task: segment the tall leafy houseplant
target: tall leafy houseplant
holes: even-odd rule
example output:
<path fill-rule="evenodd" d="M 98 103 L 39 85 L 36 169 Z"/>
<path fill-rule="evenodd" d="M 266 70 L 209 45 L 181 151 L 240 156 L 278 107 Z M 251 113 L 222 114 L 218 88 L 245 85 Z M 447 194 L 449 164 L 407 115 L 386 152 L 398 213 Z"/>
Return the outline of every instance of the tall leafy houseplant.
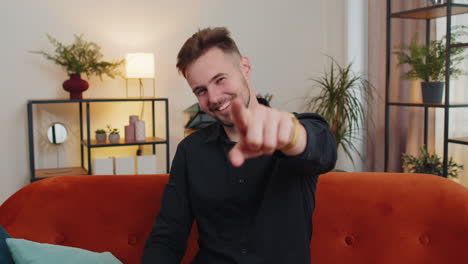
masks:
<path fill-rule="evenodd" d="M 440 103 L 442 99 L 442 95 L 446 68 L 446 35 L 438 40 L 432 40 L 429 45 L 420 44 L 416 34 L 409 45 L 403 45 L 397 48 L 394 53 L 398 59 L 398 65 L 403 65 L 407 64 L 411 68 L 402 76 L 406 79 L 420 79 L 424 81 L 421 84 L 423 97 L 423 101 L 427 103 Z M 456 78 L 464 72 L 456 66 L 465 58 L 464 48 L 460 47 L 452 47 L 450 52 L 451 56 L 448 70 L 451 78 Z M 456 26 L 451 35 L 451 43 L 455 44 L 459 43 L 459 38 L 466 34 L 466 26 Z"/>
<path fill-rule="evenodd" d="M 306 100 L 306 110 L 320 114 L 325 118 L 331 127 L 331 131 L 335 137 L 337 148 L 341 147 L 349 158 L 354 163 L 353 153 L 356 153 L 362 158 L 361 154 L 355 146 L 355 141 L 358 140 L 357 133 L 363 129 L 366 116 L 366 109 L 365 102 L 373 97 L 373 93 L 374 89 L 364 76 L 355 73 L 351 70 L 352 62 L 343 67 L 337 63 L 338 62 L 330 57 L 330 64 L 328 70 L 324 72 L 322 76 L 312 79 L 314 83 L 314 88 L 320 89 L 319 95 Z"/>
<path fill-rule="evenodd" d="M 102 79 L 103 74 L 115 79 L 115 75 L 120 75 L 119 66 L 123 64 L 124 60 L 115 61 L 111 62 L 102 60 L 103 56 L 100 50 L 100 46 L 93 42 L 85 41 L 81 35 L 74 35 L 74 42 L 69 45 L 65 45 L 56 39 L 49 35 L 46 36 L 55 49 L 55 53 L 49 53 L 43 50 L 39 51 L 32 51 L 32 53 L 39 54 L 50 60 L 65 69 L 65 70 L 70 77 L 70 79 L 64 82 L 63 87 L 66 90 L 70 92 L 70 99 L 82 99 L 82 92 L 86 90 L 89 86 L 88 82 L 81 79 L 81 73 L 85 74 L 88 78 L 93 75 L 100 77 Z"/>

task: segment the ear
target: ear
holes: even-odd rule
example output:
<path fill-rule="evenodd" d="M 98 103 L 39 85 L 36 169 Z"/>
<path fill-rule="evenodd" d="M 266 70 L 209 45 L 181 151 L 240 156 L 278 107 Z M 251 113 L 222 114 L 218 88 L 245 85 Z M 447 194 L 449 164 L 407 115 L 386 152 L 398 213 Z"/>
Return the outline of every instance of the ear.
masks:
<path fill-rule="evenodd" d="M 250 79 L 251 68 L 251 64 L 249 58 L 245 56 L 242 56 L 240 61 L 241 65 L 241 68 L 243 73 L 246 78 Z"/>

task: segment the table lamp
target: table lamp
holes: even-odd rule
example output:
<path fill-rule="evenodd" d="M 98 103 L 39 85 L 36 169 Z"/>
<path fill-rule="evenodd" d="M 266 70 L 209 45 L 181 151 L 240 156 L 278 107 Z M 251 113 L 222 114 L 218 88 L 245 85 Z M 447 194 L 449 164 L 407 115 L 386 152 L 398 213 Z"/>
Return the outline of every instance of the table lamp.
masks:
<path fill-rule="evenodd" d="M 126 86 L 127 98 L 128 96 L 128 83 L 129 79 L 138 79 L 139 83 L 140 93 L 140 97 L 143 97 L 144 93 L 143 92 L 143 84 L 142 79 L 153 79 L 153 96 L 155 96 L 155 78 L 154 80 L 155 73 L 154 58 L 154 54 L 150 53 L 130 53 L 126 55 L 125 63 L 126 75 Z"/>

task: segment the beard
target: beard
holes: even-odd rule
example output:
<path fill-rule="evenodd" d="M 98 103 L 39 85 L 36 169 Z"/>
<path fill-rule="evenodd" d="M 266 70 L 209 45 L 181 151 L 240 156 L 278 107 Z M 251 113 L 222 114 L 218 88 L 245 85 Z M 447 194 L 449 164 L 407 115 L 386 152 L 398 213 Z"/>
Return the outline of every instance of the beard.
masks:
<path fill-rule="evenodd" d="M 229 113 L 230 120 L 224 120 L 219 116 L 216 113 L 218 107 L 229 101 L 231 101 L 242 95 L 237 94 L 233 94 L 235 95 L 232 95 L 222 99 L 215 103 L 209 105 L 209 109 L 208 109 L 211 114 L 209 115 L 212 117 L 224 126 L 229 128 L 233 128 L 234 127 L 234 123 L 232 121 L 232 113 Z M 248 108 L 250 104 L 250 100 L 251 98 L 246 79 L 242 77 L 242 82 L 244 86 L 244 88 L 247 92 L 247 97 L 245 101 L 245 107 Z M 241 100 L 243 99 L 242 97 Z"/>
<path fill-rule="evenodd" d="M 224 120 L 219 116 L 216 113 L 216 109 L 221 105 L 227 102 L 227 101 L 231 101 L 238 97 L 236 96 L 238 95 L 233 95 L 228 98 L 222 100 L 218 102 L 211 105 L 210 104 L 209 110 L 212 114 L 213 113 L 212 117 L 224 126 L 227 127 L 231 128 L 235 126 L 234 125 L 232 122 Z M 232 121 L 232 115 L 230 112 L 230 118 Z"/>

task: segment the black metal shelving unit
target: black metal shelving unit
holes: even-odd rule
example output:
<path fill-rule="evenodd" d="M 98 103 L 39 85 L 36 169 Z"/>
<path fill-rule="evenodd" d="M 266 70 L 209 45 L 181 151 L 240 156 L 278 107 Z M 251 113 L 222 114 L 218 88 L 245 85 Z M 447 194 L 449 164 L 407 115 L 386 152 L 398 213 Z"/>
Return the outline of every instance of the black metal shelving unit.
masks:
<path fill-rule="evenodd" d="M 91 159 L 93 148 L 128 146 L 149 145 L 153 145 L 153 154 L 156 154 L 156 145 L 161 144 L 166 145 L 166 172 L 169 173 L 170 162 L 169 159 L 170 155 L 169 130 L 169 107 L 167 98 L 117 98 L 115 99 L 93 99 L 71 100 L 29 100 L 27 104 L 28 124 L 29 148 L 30 173 L 32 182 L 38 179 L 36 176 L 38 171 L 35 166 L 34 141 L 34 111 L 33 106 L 43 104 L 57 104 L 61 103 L 74 104 L 78 104 L 80 125 L 80 143 L 81 167 L 65 168 L 51 169 L 51 175 L 55 174 L 59 175 L 66 170 L 71 174 L 79 175 L 80 174 L 91 174 L 92 170 Z M 118 103 L 133 102 L 151 102 L 152 118 L 151 122 L 152 136 L 146 137 L 146 141 L 135 141 L 127 142 L 122 139 L 117 143 L 98 143 L 94 140 L 91 140 L 91 133 L 90 129 L 91 119 L 90 108 L 92 104 L 100 102 Z M 165 106 L 165 119 L 166 135 L 165 139 L 156 137 L 155 122 L 156 115 L 155 112 L 155 102 L 162 102 Z M 87 152 L 87 170 L 85 167 L 85 159 L 84 157 L 85 147 Z M 85 106 L 85 120 L 83 120 L 83 106 Z M 84 121 L 86 125 L 86 129 L 84 129 Z"/>
<path fill-rule="evenodd" d="M 468 137 L 460 138 L 449 138 L 449 124 L 450 110 L 454 108 L 463 108 L 468 107 L 468 103 L 462 103 L 450 104 L 450 77 L 448 67 L 445 72 L 445 99 L 443 103 L 401 102 L 392 102 L 389 100 L 390 96 L 391 52 L 391 25 L 392 19 L 412 19 L 425 21 L 426 25 L 426 44 L 430 45 L 430 24 L 431 20 L 442 17 L 446 17 L 447 21 L 446 26 L 446 64 L 450 63 L 451 48 L 460 47 L 468 47 L 468 43 L 463 43 L 451 44 L 451 37 L 452 15 L 468 14 L 468 4 L 462 4 L 454 3 L 450 0 L 443 4 L 421 8 L 392 13 L 392 7 L 391 9 L 392 0 L 387 0 L 386 53 L 386 76 L 385 109 L 385 164 L 384 170 L 388 172 L 390 130 L 390 107 L 397 107 L 401 106 L 408 107 L 424 107 L 424 143 L 427 147 L 428 139 L 428 130 L 429 108 L 442 108 L 444 112 L 443 161 L 443 167 L 444 177 L 447 177 L 448 171 L 448 143 L 468 145 Z"/>

